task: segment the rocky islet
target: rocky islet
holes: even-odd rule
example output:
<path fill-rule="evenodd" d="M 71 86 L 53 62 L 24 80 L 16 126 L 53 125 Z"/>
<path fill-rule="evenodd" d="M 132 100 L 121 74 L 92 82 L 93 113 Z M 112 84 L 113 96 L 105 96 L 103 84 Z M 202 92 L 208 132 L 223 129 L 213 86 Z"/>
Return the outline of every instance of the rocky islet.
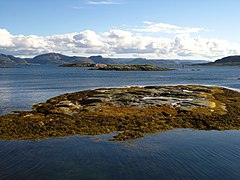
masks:
<path fill-rule="evenodd" d="M 97 70 L 114 71 L 164 71 L 173 70 L 173 69 L 156 66 L 147 64 L 143 65 L 136 64 L 132 65 L 128 65 L 112 64 L 103 64 L 95 63 L 97 64 L 87 63 L 69 63 L 67 64 L 63 64 L 59 66 L 62 67 L 90 67 L 87 69 L 92 70 Z"/>
<path fill-rule="evenodd" d="M 18 111 L 13 114 L 8 114 L 0 117 L 0 139 L 35 139 L 51 137 L 74 135 L 74 134 L 87 135 L 95 135 L 116 132 L 113 140 L 122 141 L 142 137 L 146 134 L 164 131 L 176 128 L 190 128 L 206 130 L 217 130 L 240 129 L 240 93 L 232 90 L 220 87 L 214 87 L 190 85 L 180 86 L 157 86 L 135 87 L 111 88 L 104 88 L 93 90 L 89 90 L 66 94 L 61 95 L 50 99 L 43 103 L 35 104 L 32 111 Z"/>

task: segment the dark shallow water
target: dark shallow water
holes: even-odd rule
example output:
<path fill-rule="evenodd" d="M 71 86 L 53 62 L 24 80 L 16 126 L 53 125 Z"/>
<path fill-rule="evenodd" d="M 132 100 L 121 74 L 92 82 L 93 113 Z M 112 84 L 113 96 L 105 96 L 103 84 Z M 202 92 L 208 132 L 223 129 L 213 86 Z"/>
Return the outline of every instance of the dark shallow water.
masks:
<path fill-rule="evenodd" d="M 0 163 L 0 178 L 3 179 L 198 179 L 240 179 L 240 175 L 239 171 L 240 167 L 240 144 L 239 139 L 240 135 L 240 131 L 200 131 L 177 129 L 179 130 L 170 131 L 153 135 L 149 135 L 143 138 L 123 143 L 106 141 L 104 137 L 99 140 L 92 140 L 90 136 L 84 137 L 77 136 L 62 138 L 49 139 L 38 141 L 0 141 L 1 148 L 0 153 L 1 158 Z"/>
<path fill-rule="evenodd" d="M 100 136 L 100 140 L 92 140 L 96 137 L 86 136 L 76 136 L 41 140 L 37 141 L 0 141 L 0 179 L 119 179 L 240 179 L 240 131 L 200 131 L 185 129 L 179 129 L 171 131 L 150 135 L 144 137 L 139 139 L 123 143 L 106 141 L 110 135 Z M 0 114 L 4 114 L 16 109 L 30 109 L 33 103 L 42 102 L 49 98 L 63 93 L 95 88 L 100 87 L 114 87 L 134 85 L 189 84 L 203 84 L 224 86 L 240 90 L 240 69 L 239 67 L 191 67 L 179 68 L 175 71 L 157 72 L 126 72 L 88 71 L 83 68 L 59 68 L 55 66 L 34 66 L 14 69 L 0 69 Z"/>

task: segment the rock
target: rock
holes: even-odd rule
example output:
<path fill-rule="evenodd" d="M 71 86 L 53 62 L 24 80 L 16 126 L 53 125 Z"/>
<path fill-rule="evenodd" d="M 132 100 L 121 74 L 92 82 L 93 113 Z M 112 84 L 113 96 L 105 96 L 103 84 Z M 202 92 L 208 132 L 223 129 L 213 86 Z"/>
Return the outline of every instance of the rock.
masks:
<path fill-rule="evenodd" d="M 103 70 L 120 71 L 163 71 L 172 70 L 174 69 L 165 68 L 152 65 L 103 65 L 99 66 L 95 66 L 94 68 L 90 68 L 90 70 Z"/>
<path fill-rule="evenodd" d="M 93 135 L 114 132 L 118 132 L 118 135 L 114 137 L 114 140 L 122 141 L 142 137 L 148 133 L 153 133 L 167 130 L 175 128 L 191 128 L 208 130 L 209 129 L 221 130 L 234 129 L 240 129 L 240 92 L 218 87 L 188 85 L 186 86 L 158 86 L 136 87 L 112 88 L 104 88 L 65 94 L 52 98 L 43 103 L 35 104 L 32 111 L 19 111 L 15 114 L 8 114 L 0 117 L 0 139 L 35 139 L 56 136 L 64 136 L 76 134 Z"/>
<path fill-rule="evenodd" d="M 57 107 L 49 111 L 49 113 L 58 114 L 62 114 L 71 115 L 73 112 L 70 108 L 66 107 Z"/>
<path fill-rule="evenodd" d="M 74 105 L 71 101 L 61 101 L 54 106 L 58 107 L 70 107 Z"/>
<path fill-rule="evenodd" d="M 88 98 L 84 99 L 81 99 L 83 100 L 79 101 L 80 104 L 85 105 L 91 104 L 94 103 L 98 103 L 103 102 L 103 99 L 101 98 Z"/>

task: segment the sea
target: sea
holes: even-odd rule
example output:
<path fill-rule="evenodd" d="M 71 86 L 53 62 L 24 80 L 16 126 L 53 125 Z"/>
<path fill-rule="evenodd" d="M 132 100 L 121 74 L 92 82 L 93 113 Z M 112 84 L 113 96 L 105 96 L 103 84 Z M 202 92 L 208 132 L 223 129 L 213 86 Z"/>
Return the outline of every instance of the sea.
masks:
<path fill-rule="evenodd" d="M 220 131 L 211 130 L 207 131 L 188 129 L 177 129 L 169 131 L 146 135 L 145 137 L 133 140 L 122 142 L 113 142 L 108 140 L 113 134 L 100 135 L 96 136 L 72 136 L 31 141 L 27 140 L 0 140 L 0 179 L 16 179 L 20 180 L 31 179 L 37 180 L 60 179 L 112 179 L 171 179 L 181 179 L 185 180 L 202 179 L 240 179 L 240 131 L 236 130 Z M 31 106 L 36 103 L 43 102 L 50 98 L 61 94 L 104 87 L 122 87 L 131 86 L 164 85 L 194 84 L 198 85 L 221 86 L 240 91 L 240 67 L 232 67 L 183 66 L 174 66 L 175 70 L 169 71 L 104 71 L 88 70 L 84 67 L 59 67 L 56 65 L 43 65 L 39 66 L 21 66 L 17 68 L 0 68 L 0 116 L 9 113 L 15 110 L 31 110 Z"/>

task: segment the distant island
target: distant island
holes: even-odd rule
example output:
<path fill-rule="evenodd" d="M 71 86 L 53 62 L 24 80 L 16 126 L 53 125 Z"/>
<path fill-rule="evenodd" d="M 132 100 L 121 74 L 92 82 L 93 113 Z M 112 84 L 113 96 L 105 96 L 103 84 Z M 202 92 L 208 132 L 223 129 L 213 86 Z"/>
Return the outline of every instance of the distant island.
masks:
<path fill-rule="evenodd" d="M 226 57 L 225 57 L 221 59 L 219 59 L 213 62 L 208 63 L 198 64 L 196 65 L 211 66 L 240 66 L 240 56 L 228 56 Z"/>
<path fill-rule="evenodd" d="M 147 64 L 145 65 L 111 65 L 101 66 L 90 68 L 90 70 L 100 70 L 117 71 L 164 71 L 173 70 L 169 68 L 165 68 L 152 65 L 147 65 Z"/>
<path fill-rule="evenodd" d="M 0 68 L 16 68 L 16 66 L 0 66 Z"/>
<path fill-rule="evenodd" d="M 95 67 L 96 64 L 94 63 L 66 63 L 59 65 L 59 67 Z"/>
<path fill-rule="evenodd" d="M 71 64 L 75 63 L 78 64 L 82 63 L 97 64 L 120 64 L 131 65 L 137 64 L 141 65 L 148 64 L 158 66 L 168 66 L 187 65 L 199 63 L 206 63 L 209 61 L 197 60 L 189 60 L 167 59 L 157 59 L 135 58 L 105 58 L 99 55 L 97 56 L 84 57 L 80 56 L 68 56 L 58 53 L 47 53 L 45 54 L 41 54 L 36 56 L 32 58 L 21 58 L 10 55 L 0 54 L 0 65 L 32 65 L 40 65 L 57 64 L 57 65 L 70 63 Z"/>
<path fill-rule="evenodd" d="M 92 67 L 88 69 L 91 70 L 100 70 L 117 71 L 163 71 L 172 70 L 174 69 L 160 67 L 158 66 L 150 65 L 144 64 L 146 65 L 128 65 L 104 64 L 100 64 L 82 63 L 74 63 L 72 64 L 64 64 L 59 66 L 62 67 Z"/>
<path fill-rule="evenodd" d="M 88 90 L 72 93 L 64 94 L 50 99 L 43 103 L 36 104 L 32 107 L 33 111 L 16 111 L 15 114 L 8 114 L 0 117 L 0 139 L 35 139 L 53 137 L 65 136 L 78 134 L 83 135 L 91 135 L 104 134 L 116 132 L 112 140 L 121 141 L 142 137 L 146 134 L 159 132 L 177 128 L 191 128 L 205 130 L 221 130 L 240 129 L 240 116 L 239 112 L 240 106 L 240 92 L 235 91 L 220 87 L 214 87 L 191 85 L 179 85 L 177 86 L 156 86 L 136 87 L 114 88 L 104 88 L 93 90 Z"/>

